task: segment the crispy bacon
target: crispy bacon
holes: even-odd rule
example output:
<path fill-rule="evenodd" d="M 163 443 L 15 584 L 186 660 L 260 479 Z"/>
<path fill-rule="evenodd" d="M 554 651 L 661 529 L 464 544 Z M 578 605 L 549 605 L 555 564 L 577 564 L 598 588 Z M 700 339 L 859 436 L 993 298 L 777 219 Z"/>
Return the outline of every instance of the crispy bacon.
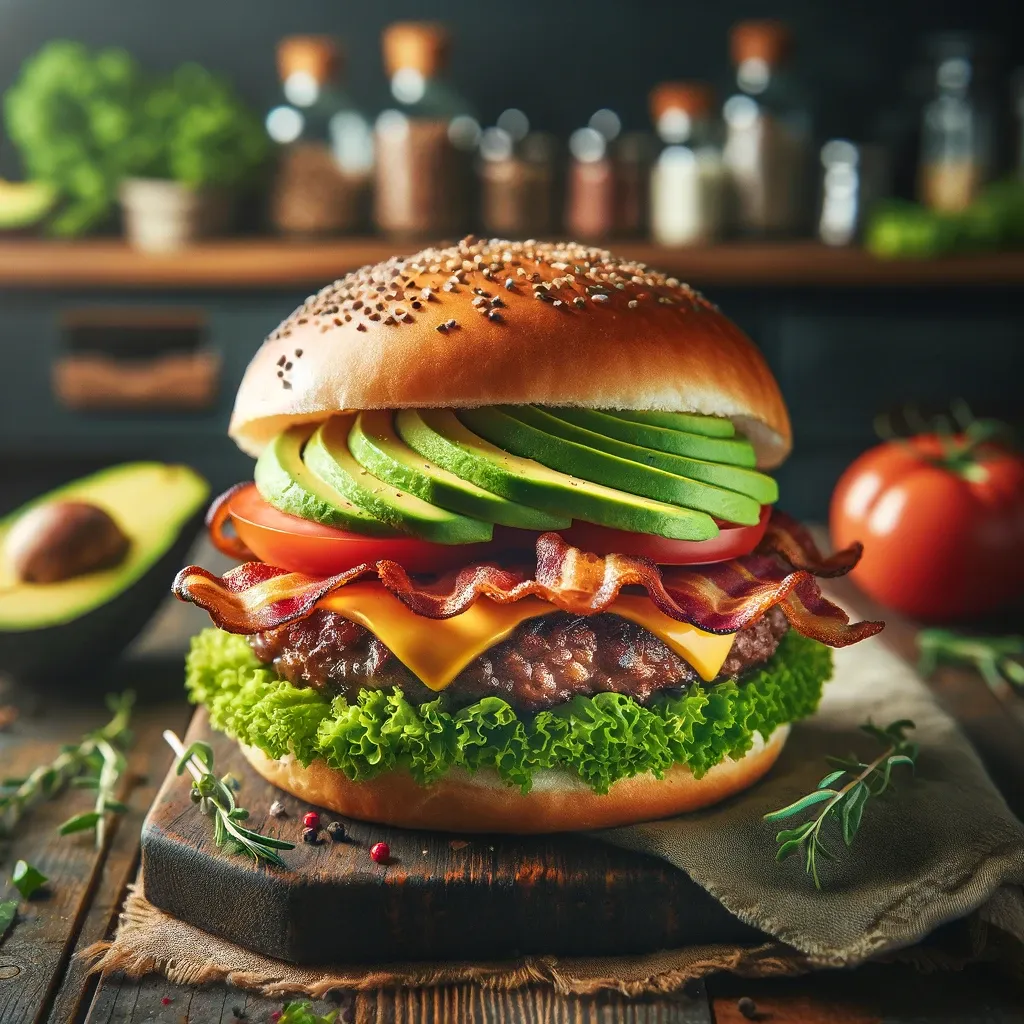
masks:
<path fill-rule="evenodd" d="M 774 511 L 765 537 L 756 552 L 731 560 L 702 566 L 661 569 L 646 559 L 620 555 L 602 557 L 572 548 L 555 532 L 538 537 L 536 565 L 505 569 L 489 563 L 472 565 L 428 583 L 410 577 L 399 564 L 388 560 L 362 564 L 334 577 L 316 578 L 251 561 L 219 577 L 192 565 L 180 571 L 173 584 L 174 595 L 206 609 L 220 629 L 251 635 L 307 616 L 321 599 L 349 583 L 374 575 L 415 613 L 434 620 L 458 615 L 483 596 L 502 605 L 535 595 L 570 613 L 588 615 L 606 611 L 624 587 L 642 587 L 657 607 L 668 616 L 714 633 L 733 633 L 752 623 L 778 604 L 796 630 L 833 647 L 843 647 L 879 632 L 882 622 L 850 623 L 846 614 L 822 595 L 814 576 L 838 576 L 853 567 L 860 555 L 859 545 L 825 558 L 802 526 L 783 514 Z"/>

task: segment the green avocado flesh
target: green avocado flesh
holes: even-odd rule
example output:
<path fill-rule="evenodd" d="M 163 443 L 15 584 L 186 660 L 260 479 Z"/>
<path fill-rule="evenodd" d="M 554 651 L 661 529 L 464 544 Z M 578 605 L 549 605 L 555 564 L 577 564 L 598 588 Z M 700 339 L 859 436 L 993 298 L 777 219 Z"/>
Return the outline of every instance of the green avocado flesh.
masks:
<path fill-rule="evenodd" d="M 360 465 L 378 478 L 417 496 L 424 501 L 495 524 L 537 531 L 565 529 L 572 523 L 569 517 L 557 515 L 511 501 L 459 477 L 427 460 L 404 443 L 395 431 L 393 410 L 376 410 L 358 413 L 348 439 L 350 451 Z"/>
<path fill-rule="evenodd" d="M 778 488 L 774 479 L 755 470 L 694 459 L 636 445 L 600 434 L 562 419 L 549 410 L 534 406 L 508 407 L 508 413 L 522 419 L 531 414 L 534 423 L 548 433 L 591 449 L 650 466 L 671 474 L 739 493 L 753 499 L 759 504 L 771 504 L 778 500 Z M 732 515 L 713 514 L 732 520 Z M 701 505 L 693 505 L 706 511 L 713 511 Z"/>
<path fill-rule="evenodd" d="M 664 693 L 645 706 L 618 692 L 577 697 L 552 710 L 521 716 L 502 698 L 491 695 L 460 709 L 449 708 L 443 692 L 438 699 L 414 706 L 399 691 L 363 689 L 353 704 L 310 688 L 298 689 L 257 660 L 245 638 L 209 628 L 195 637 L 187 660 L 186 685 L 191 702 L 207 707 L 213 727 L 275 759 L 293 755 L 304 766 L 318 759 L 357 782 L 394 770 L 408 771 L 417 782 L 427 786 L 453 768 L 495 770 L 505 783 L 527 793 L 538 770 L 563 769 L 574 774 L 593 790 L 603 794 L 618 780 L 648 773 L 660 778 L 673 764 L 686 764 L 698 779 L 727 757 L 739 758 L 751 748 L 757 734 L 768 738 L 778 727 L 813 714 L 833 665 L 829 648 L 789 630 L 771 659 L 738 682 L 730 680 Z"/>
<path fill-rule="evenodd" d="M 455 474 L 511 500 L 568 515 L 575 519 L 626 530 L 685 540 L 702 540 L 717 536 L 719 530 L 711 517 L 706 514 L 633 494 L 551 469 L 532 459 L 517 456 L 489 442 L 462 423 L 453 410 L 447 409 L 400 410 L 396 418 L 397 432 L 409 446 L 426 458 Z"/>
<path fill-rule="evenodd" d="M 756 466 L 756 457 L 753 447 L 746 439 L 709 437 L 621 418 L 617 415 L 598 410 L 573 407 L 551 409 L 553 413 L 562 419 L 601 434 L 634 444 L 687 457 L 749 468 Z"/>
<path fill-rule="evenodd" d="M 259 493 L 267 502 L 282 511 L 305 519 L 368 535 L 381 536 L 395 536 L 397 531 L 351 501 L 347 497 L 311 471 L 303 462 L 303 450 L 314 428 L 310 426 L 299 426 L 288 429 L 274 439 L 261 453 L 256 464 L 254 478 Z"/>
<path fill-rule="evenodd" d="M 557 431 L 558 420 L 538 408 L 529 406 L 503 407 L 463 410 L 459 415 L 462 422 L 486 439 L 515 454 L 530 455 L 549 468 L 575 473 L 587 479 L 607 486 L 678 505 L 745 525 L 757 524 L 760 513 L 760 503 L 749 497 L 681 476 L 562 436 Z"/>
<path fill-rule="evenodd" d="M 660 411 L 635 410 L 601 410 L 608 415 L 642 424 L 652 425 L 709 437 L 730 438 L 735 437 L 735 428 L 731 421 L 725 418 L 684 413 Z"/>
<path fill-rule="evenodd" d="M 12 526 L 23 513 L 40 504 L 58 501 L 83 501 L 106 510 L 131 542 L 125 560 L 110 568 L 84 574 L 54 583 L 38 584 L 19 581 L 4 558 L 0 564 L 0 633 L 38 630 L 70 622 L 113 600 L 142 578 L 174 544 L 186 523 L 195 517 L 208 498 L 208 485 L 197 473 L 184 466 L 145 462 L 119 465 L 78 480 L 33 501 L 0 520 L 0 551 Z"/>
<path fill-rule="evenodd" d="M 442 508 L 376 477 L 355 459 L 349 449 L 349 436 L 355 417 L 348 414 L 333 417 L 318 428 L 308 442 L 303 454 L 303 460 L 308 469 L 376 518 L 420 538 L 442 544 L 457 544 L 489 541 L 492 535 L 492 524 Z"/>

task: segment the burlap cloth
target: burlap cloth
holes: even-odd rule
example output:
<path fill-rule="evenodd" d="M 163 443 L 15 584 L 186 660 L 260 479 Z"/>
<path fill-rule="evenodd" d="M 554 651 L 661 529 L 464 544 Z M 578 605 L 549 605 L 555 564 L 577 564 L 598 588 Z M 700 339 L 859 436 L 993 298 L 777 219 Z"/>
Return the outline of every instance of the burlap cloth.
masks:
<path fill-rule="evenodd" d="M 910 668 L 875 639 L 837 653 L 835 676 L 814 719 L 796 726 L 782 757 L 768 777 L 754 789 L 713 809 L 673 819 L 593 834 L 593 838 L 659 856 L 685 871 L 739 918 L 766 933 L 766 942 L 753 947 L 703 945 L 639 956 L 598 959 L 538 957 L 495 963 L 435 963 L 299 967 L 256 955 L 163 914 L 135 890 L 126 901 L 116 938 L 91 950 L 97 970 L 137 975 L 157 971 L 182 984 L 224 981 L 271 996 L 301 993 L 317 998 L 332 990 L 431 985 L 473 980 L 496 988 L 548 982 L 560 991 L 582 993 L 610 987 L 631 994 L 672 991 L 693 978 L 724 970 L 748 976 L 790 974 L 878 959 L 905 959 L 924 967 L 959 966 L 973 959 L 997 959 L 1020 972 L 1024 961 L 1024 829 L 990 781 L 973 749 Z M 823 867 L 823 891 L 816 891 L 798 859 L 775 863 L 774 828 L 760 817 L 810 791 L 827 769 L 824 755 L 878 752 L 857 727 L 869 717 L 881 725 L 900 718 L 914 719 L 921 750 L 916 778 L 901 777 L 895 793 L 869 803 L 853 847 Z"/>

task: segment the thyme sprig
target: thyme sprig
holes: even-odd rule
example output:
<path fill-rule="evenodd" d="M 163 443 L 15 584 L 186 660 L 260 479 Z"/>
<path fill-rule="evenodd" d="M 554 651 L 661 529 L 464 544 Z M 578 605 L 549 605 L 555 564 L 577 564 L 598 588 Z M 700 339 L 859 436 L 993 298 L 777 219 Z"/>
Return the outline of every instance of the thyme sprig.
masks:
<path fill-rule="evenodd" d="M 966 664 L 977 670 L 991 688 L 998 692 L 1008 684 L 1024 692 L 1024 636 L 1017 635 L 1001 636 L 970 636 L 939 628 L 921 630 L 918 636 L 919 661 L 917 670 L 925 678 L 930 677 L 940 664 Z"/>
<path fill-rule="evenodd" d="M 110 721 L 101 728 L 85 734 L 78 743 L 65 746 L 53 761 L 35 768 L 27 777 L 4 780 L 0 787 L 0 836 L 9 836 L 20 819 L 36 804 L 56 797 L 69 785 L 94 789 L 96 797 L 93 811 L 74 816 L 63 823 L 59 830 L 62 835 L 94 829 L 97 847 L 102 847 L 105 837 L 107 813 L 122 813 L 126 808 L 116 795 L 127 769 L 126 751 L 131 747 L 132 737 L 129 726 L 135 696 L 131 691 L 120 694 L 107 696 L 107 705 L 112 715 Z"/>
<path fill-rule="evenodd" d="M 793 828 L 781 830 L 775 837 L 779 846 L 776 857 L 779 862 L 798 852 L 802 854 L 806 871 L 813 879 L 816 888 L 820 889 L 819 859 L 834 860 L 836 856 L 823 844 L 822 833 L 825 823 L 831 818 L 840 820 L 844 844 L 850 848 L 858 831 L 866 804 L 873 797 L 879 797 L 893 786 L 892 769 L 903 764 L 914 770 L 919 746 L 906 738 L 905 732 L 915 726 L 911 720 L 899 720 L 882 729 L 869 722 L 859 728 L 883 744 L 886 749 L 873 760 L 865 763 L 854 756 L 847 758 L 828 757 L 828 761 L 835 769 L 820 780 L 815 790 L 791 804 L 764 816 L 764 821 L 775 822 L 795 816 L 812 807 L 818 808 L 814 817 Z"/>
<path fill-rule="evenodd" d="M 213 818 L 215 843 L 218 847 L 227 846 L 231 852 L 250 855 L 256 862 L 262 861 L 279 866 L 286 866 L 277 851 L 294 848 L 294 844 L 247 829 L 238 823 L 249 817 L 249 811 L 237 805 L 234 792 L 239 784 L 230 774 L 218 779 L 214 773 L 214 756 L 211 746 L 196 740 L 186 749 L 175 733 L 166 729 L 162 735 L 178 757 L 176 771 L 179 776 L 187 770 L 192 777 L 191 798 L 203 813 Z"/>

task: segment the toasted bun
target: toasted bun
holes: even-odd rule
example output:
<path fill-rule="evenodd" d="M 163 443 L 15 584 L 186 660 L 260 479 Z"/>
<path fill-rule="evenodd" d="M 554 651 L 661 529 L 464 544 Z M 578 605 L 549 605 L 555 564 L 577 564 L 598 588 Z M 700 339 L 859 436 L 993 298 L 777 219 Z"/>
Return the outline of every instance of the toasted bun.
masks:
<path fill-rule="evenodd" d="M 771 768 L 783 747 L 790 728 L 787 724 L 776 729 L 765 743 L 757 734 L 753 748 L 738 760 L 727 759 L 711 769 L 698 781 L 684 765 L 671 768 L 660 781 L 649 774 L 619 781 L 604 795 L 596 794 L 576 776 L 564 771 L 542 771 L 535 774 L 533 788 L 525 797 L 516 788 L 505 785 L 492 770 L 472 774 L 454 770 L 427 787 L 420 786 L 406 772 L 390 771 L 369 781 L 355 782 L 318 760 L 304 768 L 293 758 L 272 760 L 256 748 L 242 746 L 243 753 L 259 774 L 276 786 L 309 803 L 349 817 L 409 828 L 462 832 L 541 833 L 613 827 L 692 811 L 721 801 L 753 785 Z"/>
<path fill-rule="evenodd" d="M 468 407 L 500 403 L 558 405 L 695 412 L 730 417 L 755 446 L 760 467 L 770 468 L 782 462 L 791 447 L 790 421 L 777 384 L 760 353 L 742 331 L 690 287 L 638 263 L 620 262 L 607 252 L 572 243 L 545 244 L 463 240 L 457 247 L 433 249 L 359 270 L 313 295 L 267 339 L 248 367 L 236 399 L 229 432 L 243 450 L 255 456 L 286 425 L 321 420 L 340 410 L 413 407 Z"/>

